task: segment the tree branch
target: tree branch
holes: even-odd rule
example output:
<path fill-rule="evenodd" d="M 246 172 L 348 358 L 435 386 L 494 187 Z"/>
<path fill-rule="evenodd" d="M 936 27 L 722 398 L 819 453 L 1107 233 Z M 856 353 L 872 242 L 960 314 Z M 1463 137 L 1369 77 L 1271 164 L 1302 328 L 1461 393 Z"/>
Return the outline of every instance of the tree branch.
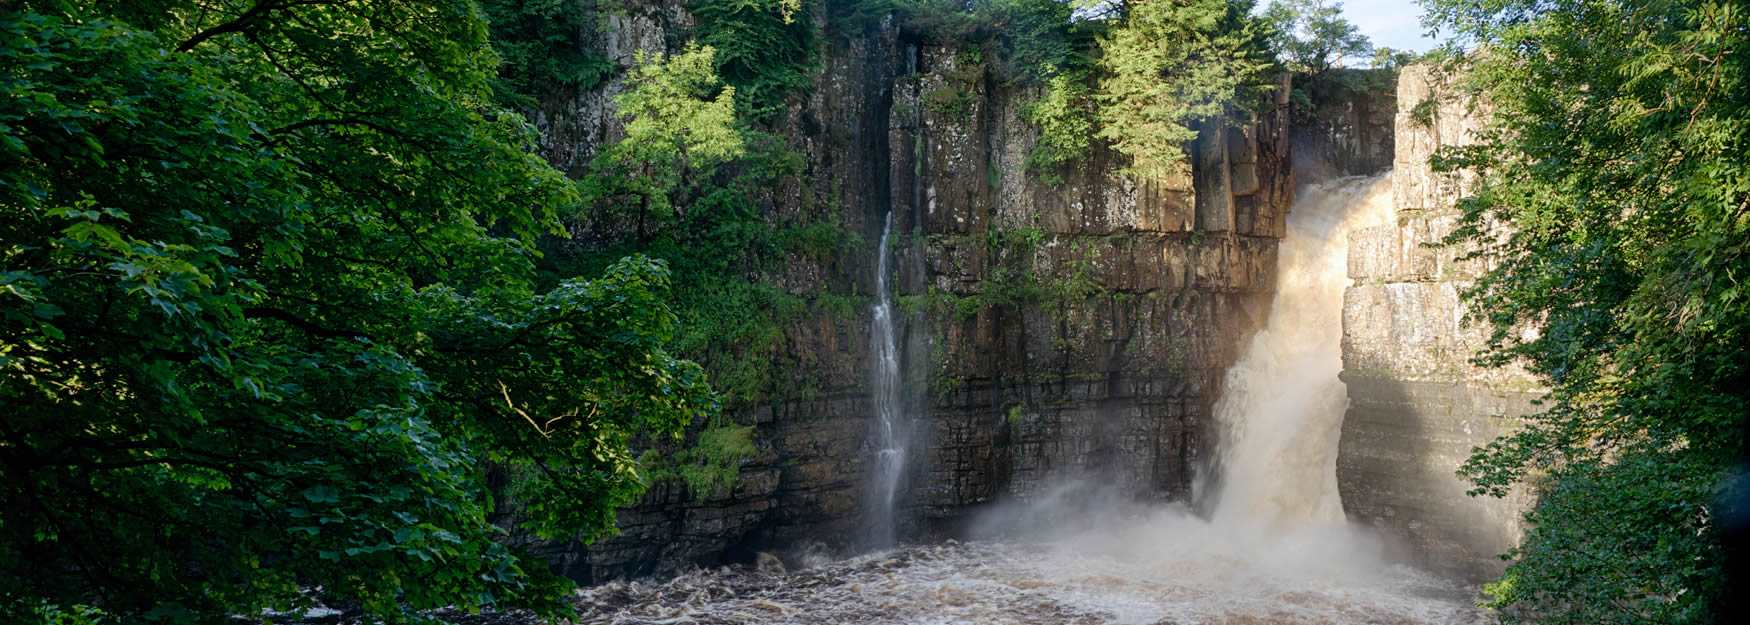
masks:
<path fill-rule="evenodd" d="M 225 22 L 199 32 L 177 46 L 175 50 L 179 52 L 188 52 L 202 43 L 220 35 L 245 32 L 275 11 L 301 6 L 335 4 L 334 0 L 301 0 L 279 1 L 264 0 L 256 3 L 233 20 Z"/>
<path fill-rule="evenodd" d="M 350 329 L 334 329 L 312 322 L 280 309 L 268 307 L 251 307 L 244 310 L 245 315 L 250 317 L 275 319 L 296 327 L 310 334 L 330 338 L 346 338 L 369 339 L 369 336 L 359 331 Z"/>

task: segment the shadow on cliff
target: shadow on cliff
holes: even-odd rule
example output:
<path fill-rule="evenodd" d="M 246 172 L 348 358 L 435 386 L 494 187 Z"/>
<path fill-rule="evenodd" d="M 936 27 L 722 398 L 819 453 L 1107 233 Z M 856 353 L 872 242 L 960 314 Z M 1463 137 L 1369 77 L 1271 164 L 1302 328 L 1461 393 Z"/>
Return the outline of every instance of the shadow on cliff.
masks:
<path fill-rule="evenodd" d="M 1347 386 L 1350 403 L 1342 426 L 1337 459 L 1338 486 L 1348 520 L 1376 532 L 1387 543 L 1387 557 L 1475 585 L 1499 577 L 1506 564 L 1500 556 L 1515 544 L 1519 509 L 1507 500 L 1466 495 L 1469 485 L 1456 471 L 1474 447 L 1494 436 L 1493 427 L 1481 432 L 1483 423 L 1499 415 L 1484 414 L 1477 407 L 1519 400 L 1461 382 L 1412 382 L 1346 373 L 1342 377 Z"/>

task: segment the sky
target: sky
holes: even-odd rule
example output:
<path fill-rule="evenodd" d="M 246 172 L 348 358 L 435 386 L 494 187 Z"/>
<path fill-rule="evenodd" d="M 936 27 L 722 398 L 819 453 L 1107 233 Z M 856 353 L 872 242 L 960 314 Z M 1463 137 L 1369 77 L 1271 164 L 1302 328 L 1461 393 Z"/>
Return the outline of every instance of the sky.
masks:
<path fill-rule="evenodd" d="M 1368 36 L 1374 45 L 1421 52 L 1434 48 L 1437 42 L 1426 37 L 1420 21 L 1423 10 L 1414 0 L 1342 0 L 1343 12 L 1347 19 L 1358 26 L 1363 35 Z"/>

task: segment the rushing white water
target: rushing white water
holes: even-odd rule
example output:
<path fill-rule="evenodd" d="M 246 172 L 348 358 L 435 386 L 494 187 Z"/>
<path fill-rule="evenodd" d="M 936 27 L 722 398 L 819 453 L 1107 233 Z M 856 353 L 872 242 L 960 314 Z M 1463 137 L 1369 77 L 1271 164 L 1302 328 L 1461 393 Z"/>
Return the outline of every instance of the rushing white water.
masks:
<path fill-rule="evenodd" d="M 1347 282 L 1347 233 L 1359 226 L 1382 224 L 1392 210 L 1389 177 L 1345 178 L 1312 185 L 1301 192 L 1289 216 L 1287 235 L 1279 247 L 1276 290 L 1267 319 L 1239 360 L 1227 373 L 1224 392 L 1215 408 L 1224 433 L 1219 448 L 1220 480 L 1212 521 L 1222 526 L 1250 525 L 1266 531 L 1345 522 L 1334 471 L 1338 437 L 1348 398 L 1341 381 L 1342 296 Z"/>
<path fill-rule="evenodd" d="M 648 625 L 711 624 L 908 625 L 1007 623 L 1033 625 L 1471 625 L 1486 621 L 1470 600 L 1472 590 L 1383 559 L 1378 543 L 1345 523 L 1335 485 L 1336 436 L 1346 401 L 1340 381 L 1340 322 L 1349 229 L 1380 222 L 1389 214 L 1389 185 L 1380 178 L 1352 178 L 1312 186 L 1301 192 L 1278 256 L 1278 292 L 1264 326 L 1232 369 L 1217 412 L 1226 434 L 1219 455 L 1225 474 L 1212 515 L 1203 519 L 1177 506 L 1126 505 L 1093 483 L 1067 483 L 1030 502 L 993 510 L 987 526 L 1016 526 L 1008 521 L 1027 516 L 1066 520 L 1023 542 L 976 542 L 905 547 L 846 560 L 813 563 L 807 570 L 785 573 L 724 569 L 694 572 L 663 583 L 618 582 L 582 591 L 583 622 Z M 875 326 L 876 384 L 884 452 L 876 486 L 897 485 L 900 467 L 885 457 L 903 458 L 898 383 L 886 282 L 886 236 L 884 232 Z M 876 505 L 892 503 L 890 489 Z"/>
<path fill-rule="evenodd" d="M 1123 530 L 1036 545 L 973 543 L 914 546 L 837 561 L 790 573 L 766 573 L 743 568 L 696 571 L 661 583 L 615 582 L 582 590 L 578 599 L 582 623 L 619 625 L 1481 625 L 1480 615 L 1439 580 L 1402 568 L 1311 577 L 1293 563 L 1329 554 L 1270 553 L 1265 544 L 1238 551 L 1208 526 L 1150 516 Z M 1147 528 L 1176 527 L 1191 531 L 1166 533 Z"/>
<path fill-rule="evenodd" d="M 904 420 L 899 358 L 895 334 L 894 314 L 889 284 L 890 244 L 894 215 L 888 212 L 879 245 L 876 279 L 877 301 L 872 310 L 870 339 L 872 356 L 872 404 L 877 420 L 874 444 L 877 450 L 868 499 L 868 547 L 881 548 L 893 545 L 895 538 L 895 500 L 903 473 L 906 455 L 906 424 Z"/>

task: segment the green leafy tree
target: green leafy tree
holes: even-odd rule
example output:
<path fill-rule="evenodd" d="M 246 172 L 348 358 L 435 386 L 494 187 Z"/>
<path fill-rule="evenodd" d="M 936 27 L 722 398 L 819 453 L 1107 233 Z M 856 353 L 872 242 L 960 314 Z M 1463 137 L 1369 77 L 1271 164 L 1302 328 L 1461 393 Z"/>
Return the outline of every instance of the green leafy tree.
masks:
<path fill-rule="evenodd" d="M 1245 107 L 1247 94 L 1254 94 L 1266 80 L 1273 65 L 1262 46 L 1262 27 L 1248 15 L 1250 3 L 1225 0 L 1185 0 L 1129 3 L 1115 25 L 1100 41 L 1101 51 L 1097 65 L 1100 77 L 1095 96 L 1099 108 L 1097 136 L 1132 159 L 1131 172 L 1148 179 L 1186 175 L 1185 146 L 1198 135 L 1193 125 Z"/>
<path fill-rule="evenodd" d="M 1324 0 L 1273 0 L 1264 13 L 1264 17 L 1273 27 L 1271 40 L 1274 48 L 1278 50 L 1284 63 L 1294 71 L 1317 76 L 1335 67 L 1341 67 L 1345 60 L 1373 58 L 1374 49 L 1368 38 L 1360 33 L 1358 27 L 1343 17 L 1341 3 Z"/>
<path fill-rule="evenodd" d="M 1521 429 L 1476 451 L 1462 469 L 1482 493 L 1498 495 L 1527 480 L 1540 495 L 1528 518 L 1531 527 L 1503 578 L 1489 588 L 1492 604 L 1509 623 L 1713 623 L 1722 594 L 1719 520 L 1726 517 L 1714 501 L 1729 470 L 1743 455 L 1750 406 L 1750 297 L 1744 285 L 1750 270 L 1750 16 L 1741 3 L 1700 0 L 1434 0 L 1428 4 L 1432 21 L 1477 50 L 1462 71 L 1493 113 L 1479 144 L 1443 154 L 1437 165 L 1480 172 L 1480 187 L 1462 203 L 1468 224 L 1452 240 L 1474 246 L 1495 265 L 1466 295 L 1477 316 L 1493 328 L 1486 364 L 1520 363 L 1549 382 L 1551 393 Z"/>
<path fill-rule="evenodd" d="M 1040 174 L 1045 181 L 1051 184 L 1061 184 L 1065 170 L 1080 162 L 1092 148 L 1095 131 L 1095 112 L 1089 80 L 1085 72 L 1061 72 L 1049 78 L 1044 95 L 1021 110 L 1023 118 L 1040 128 L 1040 138 L 1027 156 L 1027 166 Z"/>
<path fill-rule="evenodd" d="M 694 42 L 714 51 L 713 61 L 718 77 L 736 88 L 737 103 L 744 118 L 750 121 L 771 122 L 782 109 L 787 98 L 810 85 L 817 55 L 817 35 L 811 14 L 816 4 L 797 0 L 691 0 L 687 6 L 698 23 L 694 31 Z"/>
<path fill-rule="evenodd" d="M 479 0 L 490 27 L 490 43 L 501 58 L 497 90 L 503 99 L 527 106 L 529 94 L 549 92 L 556 86 L 587 90 L 596 87 L 609 78 L 615 68 L 613 62 L 595 50 L 598 14 L 594 0 Z"/>
<path fill-rule="evenodd" d="M 657 233 L 685 221 L 688 210 L 704 191 L 700 186 L 716 168 L 745 154 L 745 146 L 736 120 L 734 87 L 723 85 L 714 68 L 714 48 L 691 46 L 672 56 L 652 56 L 641 53 L 627 78 L 628 88 L 613 99 L 619 115 L 625 119 L 625 137 L 604 148 L 593 162 L 591 175 L 584 181 L 588 201 L 609 210 L 622 205 L 632 212 L 626 218 L 641 245 Z"/>
<path fill-rule="evenodd" d="M 797 184 L 803 161 L 776 136 L 755 129 L 760 111 L 737 106 L 739 91 L 718 79 L 714 48 L 693 45 L 674 55 L 642 57 L 627 76 L 626 89 L 614 99 L 627 128 L 622 138 L 602 148 L 583 182 L 588 209 L 577 214 L 572 224 L 588 243 L 554 245 L 542 268 L 553 277 L 596 273 L 627 254 L 644 254 L 664 260 L 674 273 L 676 309 L 683 321 L 671 348 L 703 363 L 726 402 L 734 405 L 801 392 L 794 381 L 775 374 L 784 327 L 808 309 L 803 298 L 777 287 L 764 277 L 782 264 L 803 257 L 830 262 L 847 241 L 835 222 L 794 223 L 770 219 L 766 210 L 775 188 Z M 657 477 L 682 479 L 700 497 L 733 484 L 739 462 L 754 452 L 750 428 L 724 418 L 712 419 L 685 448 L 650 447 L 644 463 Z"/>
<path fill-rule="evenodd" d="M 229 615 L 300 607 L 319 597 L 397 621 L 410 609 L 528 606 L 548 614 L 563 612 L 563 585 L 542 562 L 504 548 L 488 518 L 498 507 L 484 477 L 493 466 L 524 476 L 514 488 L 526 530 L 545 536 L 591 539 L 612 531 L 613 512 L 643 490 L 631 440 L 671 436 L 715 406 L 699 367 L 666 351 L 677 329 L 663 263 L 637 256 L 609 263 L 598 277 L 535 286 L 536 237 L 559 231 L 558 215 L 578 203 L 575 187 L 533 153 L 533 132 L 519 116 L 495 107 L 491 83 L 498 67 L 478 6 L 472 0 L 43 2 L 9 4 L 0 18 L 0 214 L 0 406 L 0 621 L 25 622 L 82 614 L 125 622 L 221 622 Z"/>

